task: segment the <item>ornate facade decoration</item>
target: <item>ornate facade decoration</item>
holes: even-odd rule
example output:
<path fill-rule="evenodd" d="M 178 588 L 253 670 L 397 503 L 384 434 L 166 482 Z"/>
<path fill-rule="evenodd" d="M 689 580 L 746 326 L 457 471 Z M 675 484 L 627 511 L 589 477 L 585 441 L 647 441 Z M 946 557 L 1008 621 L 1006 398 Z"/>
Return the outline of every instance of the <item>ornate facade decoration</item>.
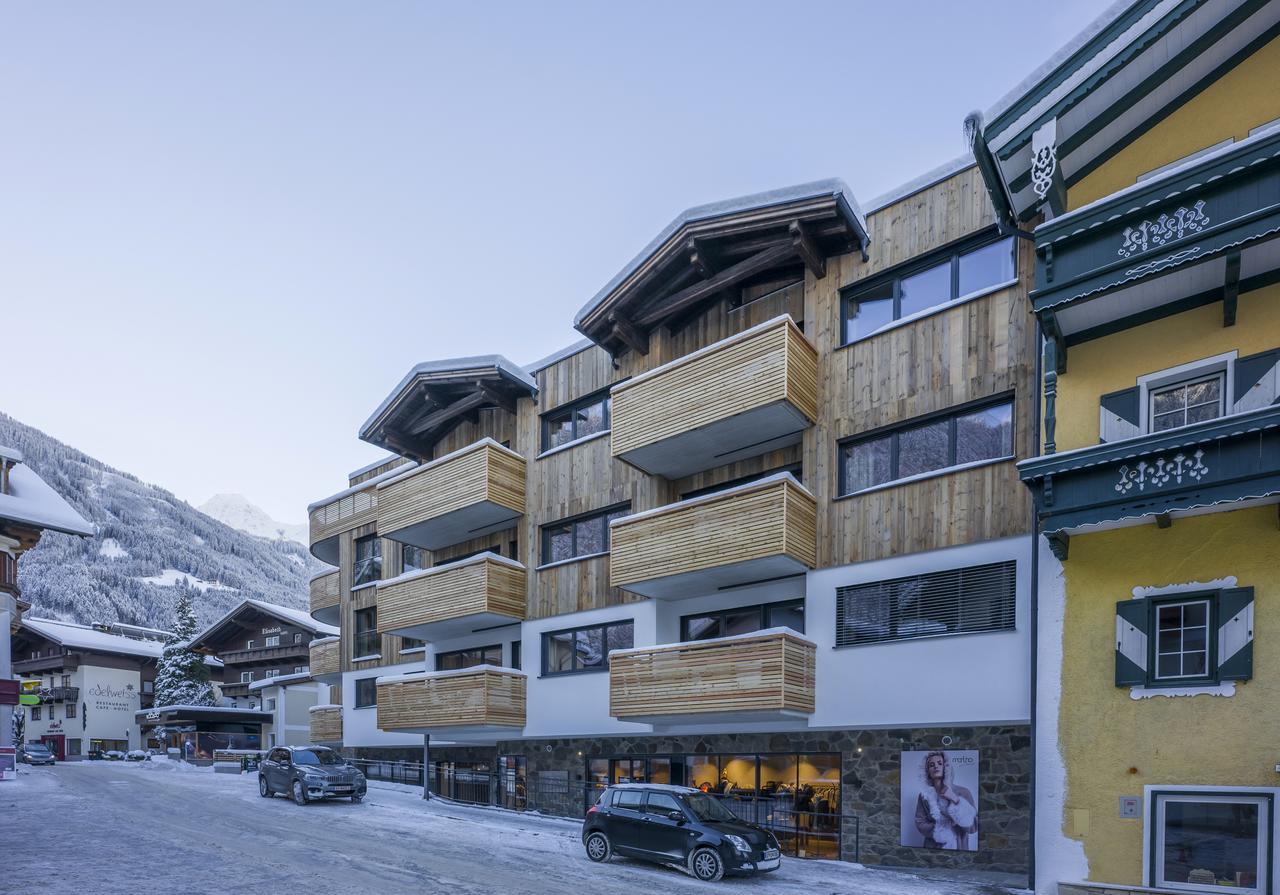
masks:
<path fill-rule="evenodd" d="M 1180 452 L 1168 460 L 1162 457 L 1157 458 L 1150 462 L 1141 461 L 1133 467 L 1123 466 L 1119 468 L 1120 480 L 1115 486 L 1115 491 L 1124 494 L 1136 487 L 1141 492 L 1149 485 L 1154 488 L 1162 487 L 1171 481 L 1181 485 L 1184 477 L 1198 481 L 1210 471 L 1203 461 L 1204 451 L 1198 448 L 1190 458 Z"/>
<path fill-rule="evenodd" d="M 1030 170 L 1031 181 L 1034 192 L 1043 201 L 1052 187 L 1054 175 L 1057 169 L 1056 146 L 1052 144 L 1046 144 L 1035 149 Z"/>
<path fill-rule="evenodd" d="M 1199 199 L 1191 208 L 1180 207 L 1171 213 L 1161 214 L 1154 222 L 1146 220 L 1135 226 L 1125 228 L 1122 234 L 1123 242 L 1117 253 L 1122 257 L 1126 258 L 1202 230 L 1212 222 L 1204 212 L 1205 202 Z"/>
<path fill-rule="evenodd" d="M 1201 251 L 1200 245 L 1190 248 L 1181 250 L 1165 257 L 1153 260 L 1126 271 L 1126 277 L 1137 277 L 1147 275 L 1181 263 L 1199 255 Z"/>

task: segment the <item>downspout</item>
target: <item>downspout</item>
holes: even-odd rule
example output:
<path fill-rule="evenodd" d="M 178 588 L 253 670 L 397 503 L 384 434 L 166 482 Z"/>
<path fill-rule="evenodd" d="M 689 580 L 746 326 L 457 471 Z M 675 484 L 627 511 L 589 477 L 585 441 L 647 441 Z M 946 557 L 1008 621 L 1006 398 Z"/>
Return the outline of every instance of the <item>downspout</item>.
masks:
<path fill-rule="evenodd" d="M 965 138 L 981 175 L 996 214 L 996 223 L 1001 235 L 1012 235 L 1023 239 L 1034 240 L 1033 233 L 1019 227 L 1013 205 L 998 164 L 985 138 L 982 113 L 975 110 L 966 117 L 963 124 Z"/>
<path fill-rule="evenodd" d="M 1036 845 L 1038 726 L 1038 606 L 1039 575 L 1038 548 L 1040 532 L 1039 519 L 1033 501 L 1031 511 L 1031 555 L 1030 572 L 1031 578 L 1030 601 L 1030 744 L 1031 754 L 1029 782 L 1030 794 L 1028 888 L 1036 891 L 1036 875 L 1035 871 Z M 1041 384 L 1043 373 L 1043 335 L 1039 316 L 1032 315 L 1035 322 L 1035 384 L 1033 396 L 1032 431 L 1033 456 L 1039 456 L 1041 448 Z"/>

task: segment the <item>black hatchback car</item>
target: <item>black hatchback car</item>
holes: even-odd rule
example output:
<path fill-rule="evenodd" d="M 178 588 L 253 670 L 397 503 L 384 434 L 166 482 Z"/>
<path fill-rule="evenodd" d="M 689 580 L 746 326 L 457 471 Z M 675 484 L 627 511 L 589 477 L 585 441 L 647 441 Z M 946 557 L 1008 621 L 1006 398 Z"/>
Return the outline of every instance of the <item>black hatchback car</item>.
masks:
<path fill-rule="evenodd" d="M 716 882 L 726 874 L 749 874 L 778 870 L 781 861 L 778 841 L 770 831 L 735 817 L 716 797 L 692 788 L 654 784 L 621 784 L 607 788 L 588 812 L 581 832 L 588 859 L 605 863 L 615 854 L 683 866 L 696 878 Z"/>
<path fill-rule="evenodd" d="M 367 792 L 367 782 L 364 775 L 334 750 L 321 746 L 289 746 L 272 748 L 259 765 L 259 789 L 261 797 L 268 798 L 277 793 L 288 795 L 299 805 L 304 805 L 313 800 L 334 797 L 348 797 L 354 802 L 359 802 Z"/>

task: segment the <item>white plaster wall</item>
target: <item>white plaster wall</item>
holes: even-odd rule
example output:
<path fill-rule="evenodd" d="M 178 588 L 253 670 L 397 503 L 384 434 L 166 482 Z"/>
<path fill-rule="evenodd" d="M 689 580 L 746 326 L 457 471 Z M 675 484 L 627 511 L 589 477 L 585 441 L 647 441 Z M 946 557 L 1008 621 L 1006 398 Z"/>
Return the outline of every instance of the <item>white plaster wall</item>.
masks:
<path fill-rule="evenodd" d="M 355 680 L 369 677 L 379 677 L 421 672 L 423 668 L 421 654 L 416 654 L 415 661 L 392 666 L 343 673 L 341 686 L 343 711 L 343 745 L 350 747 L 411 746 L 422 747 L 423 737 L 419 734 L 388 733 L 377 729 L 377 707 L 355 708 Z"/>

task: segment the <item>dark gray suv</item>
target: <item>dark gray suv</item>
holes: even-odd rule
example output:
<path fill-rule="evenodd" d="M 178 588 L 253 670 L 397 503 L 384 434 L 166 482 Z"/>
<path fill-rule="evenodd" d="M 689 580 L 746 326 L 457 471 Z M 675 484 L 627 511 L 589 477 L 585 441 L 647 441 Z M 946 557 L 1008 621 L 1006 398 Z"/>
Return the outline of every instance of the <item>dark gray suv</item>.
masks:
<path fill-rule="evenodd" d="M 259 766 L 259 788 L 261 797 L 268 798 L 277 793 L 288 795 L 300 806 L 312 800 L 334 797 L 348 797 L 354 802 L 359 802 L 367 792 L 367 783 L 363 774 L 335 751 L 327 747 L 310 745 L 272 748 Z"/>

